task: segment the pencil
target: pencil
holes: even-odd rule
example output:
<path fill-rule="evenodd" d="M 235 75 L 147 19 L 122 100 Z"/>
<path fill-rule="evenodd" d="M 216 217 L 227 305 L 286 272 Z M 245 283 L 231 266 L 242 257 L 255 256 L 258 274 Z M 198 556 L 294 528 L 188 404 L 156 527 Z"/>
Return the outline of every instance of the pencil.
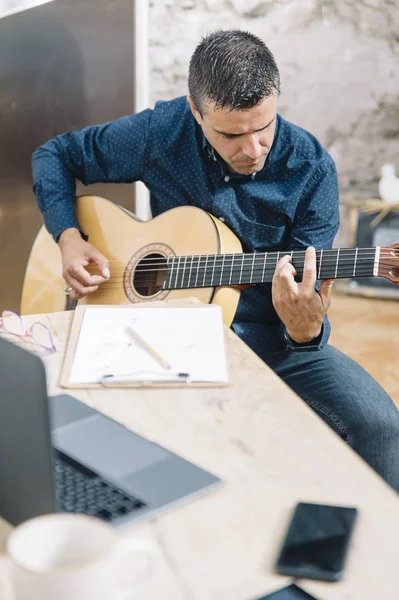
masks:
<path fill-rule="evenodd" d="M 165 359 L 146 341 L 129 325 L 126 329 L 129 334 L 146 349 L 149 354 L 163 366 L 166 370 L 171 370 L 172 368 L 171 364 Z"/>

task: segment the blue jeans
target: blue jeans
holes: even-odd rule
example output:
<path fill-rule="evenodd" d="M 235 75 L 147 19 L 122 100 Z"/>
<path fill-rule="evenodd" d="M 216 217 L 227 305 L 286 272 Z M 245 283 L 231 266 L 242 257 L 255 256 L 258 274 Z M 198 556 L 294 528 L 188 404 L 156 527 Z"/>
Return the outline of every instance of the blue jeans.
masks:
<path fill-rule="evenodd" d="M 297 394 L 399 493 L 399 411 L 389 396 L 377 382 L 357 363 L 330 345 L 326 345 L 322 350 L 313 352 L 277 351 L 267 357 L 266 362 Z"/>

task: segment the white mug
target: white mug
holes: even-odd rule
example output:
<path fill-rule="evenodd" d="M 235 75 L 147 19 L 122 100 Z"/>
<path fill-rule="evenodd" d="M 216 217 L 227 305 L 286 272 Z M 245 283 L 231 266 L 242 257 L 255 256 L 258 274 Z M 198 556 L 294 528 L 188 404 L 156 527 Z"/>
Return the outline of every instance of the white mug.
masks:
<path fill-rule="evenodd" d="M 155 551 L 155 545 L 145 540 L 138 540 L 126 535 L 122 536 L 118 531 L 104 521 L 89 516 L 74 514 L 50 514 L 31 519 L 16 527 L 10 534 L 7 541 L 7 568 L 10 584 L 10 595 L 0 600 L 132 600 L 136 598 L 135 589 L 148 574 Z"/>

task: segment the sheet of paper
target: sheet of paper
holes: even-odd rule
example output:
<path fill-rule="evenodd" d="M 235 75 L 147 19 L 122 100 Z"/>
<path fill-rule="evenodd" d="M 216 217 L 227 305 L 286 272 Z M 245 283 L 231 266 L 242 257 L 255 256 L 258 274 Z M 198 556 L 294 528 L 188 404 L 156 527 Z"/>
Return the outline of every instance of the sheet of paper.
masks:
<path fill-rule="evenodd" d="M 24 11 L 49 2 L 53 0 L 0 0 L 0 18 L 4 18 L 13 14 Z"/>
<path fill-rule="evenodd" d="M 215 306 L 179 308 L 86 307 L 69 378 L 69 384 L 127 381 L 182 381 L 182 374 L 188 374 L 191 381 L 202 382 L 228 382 L 228 377 L 221 307 Z M 163 358 L 171 364 L 171 370 L 165 369 L 144 346 L 130 335 L 127 329 L 129 325 Z"/>

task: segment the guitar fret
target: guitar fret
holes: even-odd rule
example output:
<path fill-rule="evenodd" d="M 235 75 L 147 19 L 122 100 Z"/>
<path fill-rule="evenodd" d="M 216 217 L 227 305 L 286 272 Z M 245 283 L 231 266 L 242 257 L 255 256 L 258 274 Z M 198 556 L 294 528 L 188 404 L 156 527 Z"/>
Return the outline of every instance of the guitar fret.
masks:
<path fill-rule="evenodd" d="M 199 268 L 201 257 L 199 256 L 196 258 L 198 259 L 197 261 L 196 270 L 195 285 L 194 287 L 197 288 L 198 286 L 198 284 Z"/>
<path fill-rule="evenodd" d="M 239 284 L 241 284 L 243 272 L 243 268 L 244 264 L 245 254 L 242 254 L 242 260 L 241 264 L 240 275 Z"/>
<path fill-rule="evenodd" d="M 353 272 L 352 276 L 355 277 L 356 268 L 357 264 L 358 248 L 356 248 L 355 254 L 354 265 Z"/>
<path fill-rule="evenodd" d="M 191 280 L 193 264 L 194 257 L 192 255 L 191 257 L 191 262 L 189 271 L 188 282 L 188 288 L 191 288 Z"/>
<path fill-rule="evenodd" d="M 267 257 L 268 253 L 266 251 L 264 254 L 264 261 L 262 275 L 262 282 L 264 282 L 264 278 L 266 265 Z"/>
<path fill-rule="evenodd" d="M 207 266 L 209 255 L 206 255 L 206 258 L 204 268 L 204 273 L 202 286 L 205 287 L 206 287 L 205 284 L 205 279 Z"/>
<path fill-rule="evenodd" d="M 168 287 L 171 288 L 173 287 L 172 282 L 173 276 L 173 272 L 175 260 L 175 257 L 172 257 L 171 260 L 171 268 L 169 278 L 169 282 Z"/>
<path fill-rule="evenodd" d="M 222 285 L 222 279 L 224 268 L 225 259 L 225 255 L 223 255 L 222 263 L 221 267 L 221 271 L 219 285 Z"/>
<path fill-rule="evenodd" d="M 175 281 L 175 285 L 174 286 L 176 290 L 177 288 L 177 278 L 179 274 L 180 258 L 180 256 L 177 257 L 176 274 Z"/>
<path fill-rule="evenodd" d="M 233 253 L 232 258 L 232 262 L 230 271 L 229 284 L 230 286 L 231 284 L 233 274 L 234 266 L 234 260 L 235 256 Z"/>
<path fill-rule="evenodd" d="M 320 256 L 319 268 L 318 273 L 318 279 L 322 278 L 321 277 L 322 260 L 323 253 L 323 249 L 321 249 Z"/>
<path fill-rule="evenodd" d="M 184 279 L 186 272 L 186 270 L 187 256 L 184 257 L 184 262 L 182 274 L 181 283 L 181 288 L 188 287 L 184 285 Z"/>
<path fill-rule="evenodd" d="M 339 257 L 340 251 L 338 248 L 337 253 L 336 264 L 335 271 L 335 275 L 334 277 L 336 280 L 337 276 L 338 269 Z"/>
<path fill-rule="evenodd" d="M 211 279 L 211 286 L 214 286 L 214 277 L 215 273 L 216 259 L 216 255 L 214 255 L 213 258 L 213 265 Z"/>
<path fill-rule="evenodd" d="M 251 270 L 250 279 L 249 283 L 252 283 L 253 275 L 254 266 L 255 258 L 256 254 L 254 252 L 252 262 L 252 266 Z"/>
<path fill-rule="evenodd" d="M 201 262 L 203 258 L 205 259 L 205 257 L 201 256 L 198 256 L 197 270 L 196 281 L 196 287 L 201 287 L 201 285 L 199 281 L 199 279 L 201 272 Z"/>
<path fill-rule="evenodd" d="M 263 259 L 263 254 L 261 253 L 257 253 L 256 258 L 256 263 L 255 268 L 256 266 L 254 283 L 262 283 L 262 279 Z"/>

